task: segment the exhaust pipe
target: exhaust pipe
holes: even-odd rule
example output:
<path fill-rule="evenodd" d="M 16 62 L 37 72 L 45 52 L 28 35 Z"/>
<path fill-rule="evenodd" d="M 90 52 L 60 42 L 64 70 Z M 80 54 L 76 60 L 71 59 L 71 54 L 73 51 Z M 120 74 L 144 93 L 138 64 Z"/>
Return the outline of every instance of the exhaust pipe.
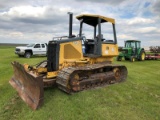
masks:
<path fill-rule="evenodd" d="M 72 38 L 72 25 L 73 17 L 73 13 L 72 12 L 68 12 L 69 16 L 69 38 Z"/>

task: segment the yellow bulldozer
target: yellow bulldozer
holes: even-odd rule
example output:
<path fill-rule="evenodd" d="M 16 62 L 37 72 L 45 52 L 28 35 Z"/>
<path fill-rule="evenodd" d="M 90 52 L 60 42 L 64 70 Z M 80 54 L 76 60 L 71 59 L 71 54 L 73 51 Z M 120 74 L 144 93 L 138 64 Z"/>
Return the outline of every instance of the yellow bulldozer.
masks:
<path fill-rule="evenodd" d="M 124 81 L 126 78 L 128 73 L 126 67 L 122 65 L 116 65 L 112 63 L 114 57 L 118 56 L 118 48 L 116 35 L 115 24 L 115 20 L 111 18 L 105 17 L 100 15 L 84 14 L 80 15 L 76 17 L 80 22 L 80 27 L 78 36 L 72 35 L 72 28 L 73 14 L 69 12 L 69 36 L 56 37 L 48 43 L 47 60 L 41 62 L 34 66 L 31 66 L 27 64 L 23 65 L 15 61 L 11 63 L 13 67 L 14 71 L 14 75 L 9 82 L 17 91 L 20 97 L 34 110 L 38 108 L 43 104 L 44 98 L 44 88 L 49 87 L 56 86 L 63 91 L 70 94 L 85 90 L 103 86 Z M 112 35 L 112 39 L 106 39 L 102 36 L 108 33 L 105 31 L 108 30 Z M 93 33 L 92 36 L 89 32 L 89 38 L 86 37 L 85 34 L 88 33 L 87 29 L 93 29 Z M 110 25 L 112 28 L 104 27 L 106 23 Z"/>

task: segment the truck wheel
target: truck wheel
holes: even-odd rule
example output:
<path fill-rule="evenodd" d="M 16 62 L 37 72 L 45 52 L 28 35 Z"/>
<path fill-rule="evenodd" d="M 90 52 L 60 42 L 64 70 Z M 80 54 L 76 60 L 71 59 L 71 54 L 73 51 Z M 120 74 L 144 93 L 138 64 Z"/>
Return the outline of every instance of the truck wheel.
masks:
<path fill-rule="evenodd" d="M 134 62 L 135 61 L 135 57 L 133 56 L 131 56 L 130 59 L 131 62 Z"/>
<path fill-rule="evenodd" d="M 142 50 L 140 53 L 140 59 L 138 60 L 143 61 L 145 60 L 145 52 Z"/>
<path fill-rule="evenodd" d="M 23 55 L 18 55 L 19 57 L 23 57 Z"/>
<path fill-rule="evenodd" d="M 24 56 L 26 57 L 24 58 L 30 58 L 31 57 L 31 53 L 30 52 L 26 52 Z"/>
<path fill-rule="evenodd" d="M 122 59 L 122 57 L 118 56 L 117 59 L 117 61 L 121 61 Z"/>

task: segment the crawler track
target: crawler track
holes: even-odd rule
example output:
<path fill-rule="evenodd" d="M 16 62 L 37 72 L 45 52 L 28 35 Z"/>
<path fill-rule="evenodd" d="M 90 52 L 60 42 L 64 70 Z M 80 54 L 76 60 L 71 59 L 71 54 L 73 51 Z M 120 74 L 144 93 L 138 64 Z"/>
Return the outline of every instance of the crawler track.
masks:
<path fill-rule="evenodd" d="M 80 67 L 71 67 L 65 68 L 59 72 L 56 82 L 57 83 L 59 88 L 64 91 L 70 94 L 88 89 L 91 89 L 96 87 L 100 87 L 102 86 L 121 82 L 125 80 L 127 76 L 128 72 L 126 67 L 122 65 L 117 65 L 105 63 L 97 63 L 99 64 L 86 65 L 88 66 Z"/>

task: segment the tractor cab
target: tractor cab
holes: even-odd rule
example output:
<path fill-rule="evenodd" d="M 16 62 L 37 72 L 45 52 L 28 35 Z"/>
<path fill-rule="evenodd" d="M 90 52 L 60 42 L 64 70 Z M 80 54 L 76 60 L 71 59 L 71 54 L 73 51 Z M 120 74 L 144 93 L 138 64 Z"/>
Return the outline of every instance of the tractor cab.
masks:
<path fill-rule="evenodd" d="M 122 48 L 129 51 L 131 55 L 136 55 L 139 49 L 140 47 L 141 49 L 141 41 L 135 40 L 129 40 L 125 41 L 125 48 Z"/>
<path fill-rule="evenodd" d="M 132 62 L 136 61 L 135 60 L 135 59 L 140 60 L 141 60 L 141 61 L 145 59 L 145 55 L 144 48 L 141 48 L 141 41 L 135 40 L 128 40 L 126 41 L 125 42 L 125 47 L 122 48 L 119 52 L 120 52 L 118 57 L 117 58 L 118 61 L 121 61 L 124 56 L 125 61 L 126 60 L 130 60 Z"/>
<path fill-rule="evenodd" d="M 115 27 L 115 20 L 111 18 L 106 17 L 98 15 L 86 14 L 81 15 L 77 16 L 77 18 L 80 22 L 80 26 L 79 35 L 81 37 L 83 37 L 83 45 L 84 49 L 83 51 L 85 56 L 92 57 L 96 57 L 103 56 L 103 49 L 102 44 L 117 44 L 117 41 Z M 93 31 L 93 34 L 90 34 L 89 31 Z"/>

